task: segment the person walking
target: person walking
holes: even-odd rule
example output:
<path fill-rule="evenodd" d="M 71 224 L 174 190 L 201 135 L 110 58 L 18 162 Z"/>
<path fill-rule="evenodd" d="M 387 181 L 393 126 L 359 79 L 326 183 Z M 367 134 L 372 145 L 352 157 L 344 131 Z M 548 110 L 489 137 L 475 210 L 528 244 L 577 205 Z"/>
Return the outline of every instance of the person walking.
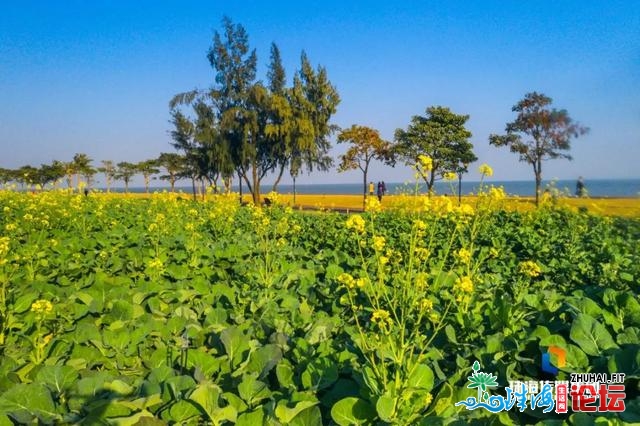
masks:
<path fill-rule="evenodd" d="M 586 190 L 584 181 L 582 176 L 581 175 L 578 179 L 576 186 L 576 196 L 579 197 L 584 197 L 585 195 Z"/>
<path fill-rule="evenodd" d="M 369 195 L 372 196 L 374 195 L 374 183 L 371 181 L 369 184 Z"/>
<path fill-rule="evenodd" d="M 380 203 L 382 201 L 383 191 L 383 186 L 382 182 L 378 182 L 377 189 L 377 196 Z"/>

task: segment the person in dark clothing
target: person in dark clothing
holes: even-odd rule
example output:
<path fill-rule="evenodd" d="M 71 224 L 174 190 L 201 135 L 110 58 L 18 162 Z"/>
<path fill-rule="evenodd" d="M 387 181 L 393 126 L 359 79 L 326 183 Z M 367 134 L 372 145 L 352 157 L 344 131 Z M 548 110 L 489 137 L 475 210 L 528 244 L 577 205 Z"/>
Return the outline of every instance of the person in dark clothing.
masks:
<path fill-rule="evenodd" d="M 377 189 L 377 194 L 379 202 L 381 202 L 383 194 L 383 184 L 382 182 L 378 182 Z"/>
<path fill-rule="evenodd" d="M 580 176 L 577 182 L 576 187 L 576 196 L 579 197 L 584 197 L 585 195 L 586 190 L 583 178 L 584 177 Z"/>

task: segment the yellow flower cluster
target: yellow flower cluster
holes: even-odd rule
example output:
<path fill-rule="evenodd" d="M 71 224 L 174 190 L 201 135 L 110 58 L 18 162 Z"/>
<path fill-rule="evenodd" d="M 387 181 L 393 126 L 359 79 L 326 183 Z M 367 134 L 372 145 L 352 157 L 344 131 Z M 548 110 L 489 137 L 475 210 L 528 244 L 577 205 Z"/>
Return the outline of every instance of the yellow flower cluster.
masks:
<path fill-rule="evenodd" d="M 379 200 L 375 197 L 368 197 L 366 198 L 365 209 L 366 211 L 376 213 L 381 211 L 381 204 Z"/>
<path fill-rule="evenodd" d="M 430 171 L 433 167 L 433 161 L 431 157 L 424 155 L 419 155 L 417 159 L 417 165 L 424 171 Z"/>
<path fill-rule="evenodd" d="M 6 263 L 7 262 L 6 257 L 7 254 L 9 250 L 9 246 L 10 240 L 8 237 L 0 237 L 0 266 Z"/>
<path fill-rule="evenodd" d="M 423 299 L 421 302 L 421 309 L 425 311 L 431 311 L 433 308 L 433 303 L 431 300 L 427 299 Z"/>
<path fill-rule="evenodd" d="M 457 252 L 457 256 L 461 263 L 465 264 L 469 264 L 471 260 L 472 254 L 470 251 L 465 248 L 462 248 Z"/>
<path fill-rule="evenodd" d="M 155 269 L 160 270 L 162 269 L 164 265 L 162 261 L 158 258 L 154 258 L 148 262 L 148 267 L 151 269 Z"/>
<path fill-rule="evenodd" d="M 457 179 L 457 174 L 453 172 L 446 172 L 445 174 L 444 172 L 443 179 L 446 181 L 453 181 Z"/>
<path fill-rule="evenodd" d="M 455 283 L 455 288 L 459 291 L 466 293 L 470 293 L 474 290 L 474 286 L 473 282 L 469 276 L 465 276 L 457 279 Z"/>
<path fill-rule="evenodd" d="M 494 200 L 502 200 L 506 198 L 506 194 L 503 187 L 494 187 L 492 186 L 489 191 L 489 197 Z"/>
<path fill-rule="evenodd" d="M 364 287 L 365 283 L 365 278 L 359 278 L 355 279 L 353 276 L 348 273 L 342 273 L 337 277 L 337 281 L 342 284 L 349 289 L 360 288 Z"/>
<path fill-rule="evenodd" d="M 428 274 L 424 272 L 420 272 L 416 274 L 415 280 L 415 284 L 417 288 L 417 289 L 421 290 L 427 287 Z"/>
<path fill-rule="evenodd" d="M 386 241 L 384 237 L 380 236 L 373 236 L 373 238 L 372 247 L 377 251 L 381 251 L 384 249 Z"/>
<path fill-rule="evenodd" d="M 490 166 L 485 163 L 483 163 L 483 164 L 479 166 L 479 172 L 481 175 L 489 177 L 493 175 L 493 170 Z"/>
<path fill-rule="evenodd" d="M 427 260 L 429 257 L 431 253 L 429 249 L 421 247 L 417 247 L 415 250 L 415 255 L 417 259 L 423 262 Z"/>
<path fill-rule="evenodd" d="M 520 263 L 519 267 L 519 271 L 525 275 L 529 276 L 530 277 L 536 277 L 540 275 L 542 271 L 541 270 L 541 269 L 537 263 L 533 261 L 525 261 Z"/>
<path fill-rule="evenodd" d="M 51 313 L 53 310 L 53 306 L 51 302 L 47 300 L 41 299 L 32 303 L 31 307 L 31 311 L 36 313 L 39 314 L 44 314 Z"/>
<path fill-rule="evenodd" d="M 389 312 L 383 309 L 378 309 L 373 312 L 371 319 L 373 323 L 375 323 L 381 327 L 383 327 L 387 325 L 390 326 L 393 324 L 393 320 L 392 320 L 390 315 Z"/>
<path fill-rule="evenodd" d="M 350 216 L 347 220 L 345 226 L 346 224 L 347 229 L 350 229 L 355 231 L 358 233 L 364 233 L 365 229 L 365 223 L 364 219 L 359 215 L 355 214 Z"/>

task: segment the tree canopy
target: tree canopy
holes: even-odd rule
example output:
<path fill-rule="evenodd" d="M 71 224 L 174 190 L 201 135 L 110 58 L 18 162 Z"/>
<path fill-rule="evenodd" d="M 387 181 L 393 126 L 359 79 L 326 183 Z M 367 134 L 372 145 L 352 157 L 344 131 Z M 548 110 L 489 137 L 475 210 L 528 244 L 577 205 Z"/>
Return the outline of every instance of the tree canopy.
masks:
<path fill-rule="evenodd" d="M 517 113 L 516 119 L 506 124 L 505 135 L 492 134 L 489 138 L 490 144 L 498 147 L 505 146 L 509 148 L 511 152 L 518 154 L 520 161 L 526 162 L 532 166 L 535 176 L 536 204 L 538 204 L 542 175 L 542 162 L 549 159 L 563 158 L 571 161 L 572 157 L 568 154 L 571 139 L 575 138 L 588 132 L 588 128 L 573 121 L 566 110 L 558 110 L 551 107 L 552 99 L 542 93 L 532 92 L 526 94 L 523 99 L 513 106 L 512 111 Z"/>
<path fill-rule="evenodd" d="M 446 173 L 458 173 L 462 170 L 466 170 L 466 166 L 477 159 L 473 152 L 473 146 L 469 141 L 472 135 L 465 125 L 470 116 L 454 114 L 449 108 L 441 106 L 433 106 L 426 109 L 426 116 L 414 116 L 406 130 L 400 129 L 395 130 L 395 140 L 394 153 L 400 158 L 404 159 L 407 164 L 415 167 L 420 176 L 424 181 L 430 194 L 436 180 L 443 178 Z M 424 167 L 424 158 L 430 158 L 429 167 Z"/>

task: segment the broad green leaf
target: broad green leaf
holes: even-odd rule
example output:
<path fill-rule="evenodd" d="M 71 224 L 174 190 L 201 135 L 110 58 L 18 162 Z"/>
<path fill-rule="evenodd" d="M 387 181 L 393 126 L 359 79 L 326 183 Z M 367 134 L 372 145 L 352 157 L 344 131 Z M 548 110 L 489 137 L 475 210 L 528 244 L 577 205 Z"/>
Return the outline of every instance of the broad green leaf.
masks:
<path fill-rule="evenodd" d="M 315 406 L 317 402 L 306 401 L 302 401 L 297 403 L 291 408 L 287 406 L 287 401 L 283 400 L 280 400 L 277 405 L 275 409 L 275 414 L 278 420 L 286 424 L 290 423 L 297 415 L 307 408 Z"/>
<path fill-rule="evenodd" d="M 36 376 L 36 381 L 45 385 L 53 392 L 60 394 L 73 386 L 79 375 L 75 369 L 69 366 L 62 366 L 58 365 L 52 366 L 47 366 L 42 367 Z"/>
<path fill-rule="evenodd" d="M 163 418 L 166 420 L 170 420 L 178 422 L 185 422 L 195 417 L 200 415 L 199 409 L 192 403 L 186 400 L 180 400 L 172 405 L 168 412 L 168 417 L 163 412 Z"/>
<path fill-rule="evenodd" d="M 383 395 L 378 398 L 376 405 L 376 411 L 381 420 L 388 422 L 392 422 L 396 412 L 396 398 L 387 395 Z"/>
<path fill-rule="evenodd" d="M 243 352 L 249 349 L 248 338 L 237 326 L 233 326 L 227 328 L 221 332 L 220 337 L 226 352 L 229 357 L 235 366 L 240 362 Z"/>
<path fill-rule="evenodd" d="M 298 415 L 295 416 L 289 424 L 291 426 L 322 426 L 322 416 L 319 407 L 313 406 L 301 411 Z"/>
<path fill-rule="evenodd" d="M 224 407 L 220 407 L 219 400 L 221 393 L 221 389 L 216 385 L 210 382 L 206 382 L 198 385 L 194 391 L 190 394 L 189 399 L 201 407 L 207 415 L 209 419 L 218 424 L 224 421 L 235 422 L 237 415 L 235 408 L 230 405 Z"/>
<path fill-rule="evenodd" d="M 241 414 L 238 418 L 236 422 L 236 426 L 260 426 L 264 424 L 264 413 L 262 408 L 259 408 L 251 412 Z"/>
<path fill-rule="evenodd" d="M 604 326 L 590 316 L 585 314 L 579 314 L 572 324 L 570 332 L 570 336 L 573 341 L 578 344 L 583 351 L 589 355 L 594 356 L 599 356 L 603 350 L 618 348 L 611 336 Z"/>
<path fill-rule="evenodd" d="M 268 344 L 259 348 L 253 352 L 251 354 L 248 366 L 248 371 L 257 373 L 261 379 L 265 377 L 273 367 L 277 365 L 282 358 L 282 351 L 276 344 Z"/>
<path fill-rule="evenodd" d="M 340 426 L 357 425 L 370 424 L 376 415 L 376 411 L 373 406 L 367 402 L 359 398 L 353 397 L 347 397 L 334 404 L 331 410 L 331 417 Z"/>
<path fill-rule="evenodd" d="M 238 386 L 238 392 L 241 398 L 251 406 L 270 396 L 271 394 L 268 387 L 265 383 L 258 380 L 252 376 L 246 376 L 243 380 Z"/>
<path fill-rule="evenodd" d="M 39 419 L 45 422 L 49 422 L 60 417 L 55 411 L 55 407 L 54 402 L 49 391 L 44 385 L 32 383 L 33 384 L 16 384 L 5 392 L 0 397 L 0 411 L 8 415 L 21 423 L 32 423 L 35 419 Z"/>
<path fill-rule="evenodd" d="M 279 383 L 282 388 L 296 388 L 295 384 L 293 381 L 294 372 L 291 364 L 286 360 L 281 361 L 276 367 L 276 374 Z"/>
<path fill-rule="evenodd" d="M 432 370 L 427 365 L 423 364 L 418 364 L 414 369 L 408 379 L 408 385 L 413 388 L 422 389 L 429 391 L 433 388 L 434 380 L 434 375 Z"/>

